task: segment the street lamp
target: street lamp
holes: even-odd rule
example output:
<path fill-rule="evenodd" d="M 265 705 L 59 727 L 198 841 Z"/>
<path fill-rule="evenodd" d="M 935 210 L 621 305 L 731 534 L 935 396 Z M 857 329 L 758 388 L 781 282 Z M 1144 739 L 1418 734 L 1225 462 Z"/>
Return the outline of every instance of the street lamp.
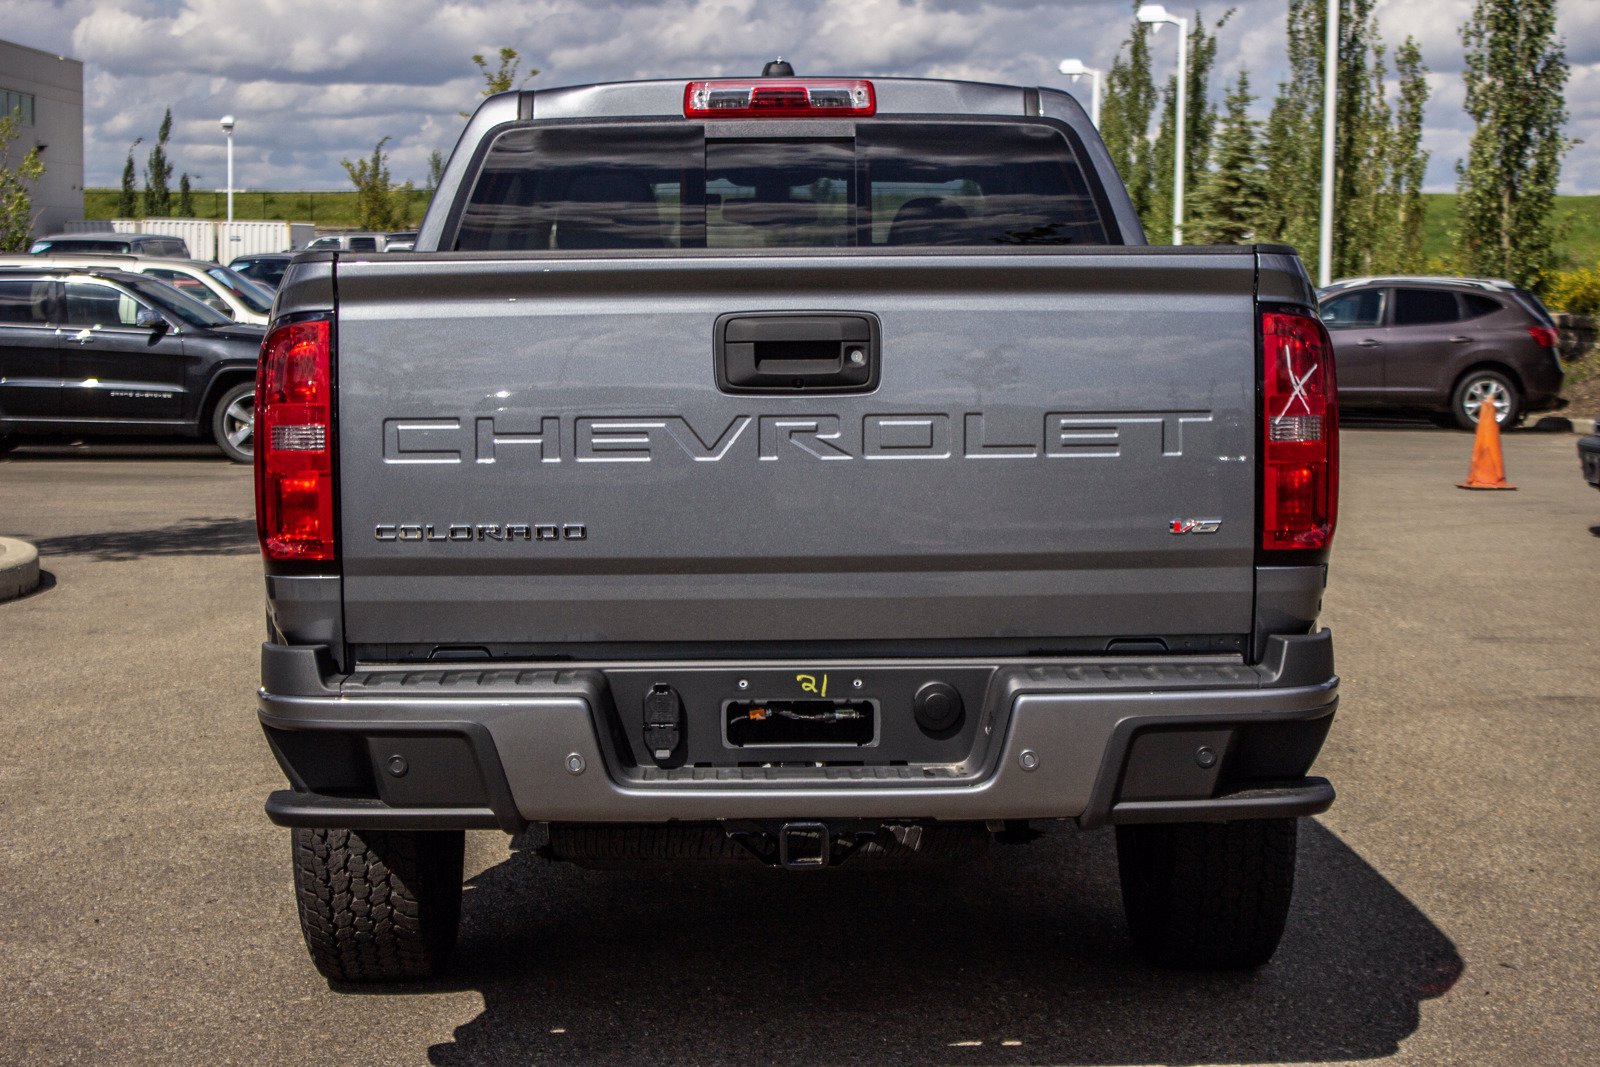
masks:
<path fill-rule="evenodd" d="M 1135 11 L 1138 22 L 1152 25 L 1152 32 L 1158 32 L 1163 24 L 1172 24 L 1179 28 L 1178 50 L 1176 143 L 1174 185 L 1173 245 L 1183 245 L 1185 149 L 1186 145 L 1187 45 L 1188 19 L 1170 15 L 1161 4 L 1143 4 Z"/>
<path fill-rule="evenodd" d="M 227 142 L 227 222 L 231 225 L 234 220 L 234 187 L 233 164 L 233 133 L 235 125 L 235 118 L 232 114 L 221 117 L 221 126 L 226 136 Z"/>
<path fill-rule="evenodd" d="M 1100 114 L 1103 72 L 1087 66 L 1079 59 L 1064 59 L 1059 63 L 1058 72 L 1068 77 L 1075 83 L 1083 76 L 1091 77 L 1091 122 L 1098 128 Z"/>
<path fill-rule="evenodd" d="M 1337 73 L 1339 54 L 1339 2 L 1327 3 L 1325 50 L 1324 118 L 1319 249 L 1319 287 L 1330 285 L 1332 271 L 1335 141 L 1337 90 Z"/>

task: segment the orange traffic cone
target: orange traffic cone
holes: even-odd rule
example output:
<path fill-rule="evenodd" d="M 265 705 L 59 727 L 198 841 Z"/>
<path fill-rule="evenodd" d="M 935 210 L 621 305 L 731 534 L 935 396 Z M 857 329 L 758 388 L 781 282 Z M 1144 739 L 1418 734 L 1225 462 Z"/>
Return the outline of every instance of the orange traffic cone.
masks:
<path fill-rule="evenodd" d="M 1517 488 L 1506 481 L 1496 412 L 1491 399 L 1487 396 L 1480 402 L 1476 435 L 1468 480 L 1463 483 L 1457 483 L 1459 488 L 1475 490 L 1513 490 Z"/>

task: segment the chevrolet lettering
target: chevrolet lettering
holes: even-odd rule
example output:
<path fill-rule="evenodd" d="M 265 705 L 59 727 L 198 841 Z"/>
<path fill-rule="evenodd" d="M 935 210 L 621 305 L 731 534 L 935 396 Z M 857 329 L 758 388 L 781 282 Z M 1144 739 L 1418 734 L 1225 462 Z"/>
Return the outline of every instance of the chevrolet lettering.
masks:
<path fill-rule="evenodd" d="M 499 93 L 482 102 L 462 133 L 410 253 L 304 252 L 286 268 L 261 357 L 257 499 L 269 597 L 258 716 L 287 781 L 266 812 L 292 835 L 295 897 L 312 962 L 335 983 L 418 979 L 437 972 L 456 940 L 467 829 L 536 833 L 546 858 L 589 866 L 766 865 L 825 879 L 837 865 L 935 870 L 1054 827 L 1114 833 L 1129 947 L 1160 966 L 1247 969 L 1269 960 L 1288 919 L 1299 819 L 1330 807 L 1334 788 L 1312 768 L 1339 701 L 1330 634 L 1317 623 L 1336 519 L 1339 427 L 1329 345 L 1309 279 L 1293 248 L 1271 245 L 1151 246 L 1093 123 L 1067 92 L 943 80 L 785 77 L 634 82 Z M 1072 892 L 1088 882 L 1062 871 L 1057 905 L 1067 925 L 1099 915 Z M 862 950 L 895 953 L 890 923 L 858 927 Z M 964 883 L 933 876 L 916 892 L 951 895 Z M 367 921 L 378 902 L 407 923 Z"/>
<path fill-rule="evenodd" d="M 1213 415 L 1206 411 L 1086 411 L 993 417 L 980 412 L 944 413 L 895 412 L 848 417 L 835 414 L 739 414 L 719 422 L 706 418 L 699 427 L 683 416 L 547 416 L 523 420 L 508 417 L 390 418 L 383 420 L 384 462 L 389 464 L 604 463 L 647 463 L 680 455 L 699 463 L 718 463 L 731 456 L 768 461 L 807 458 L 822 460 L 1115 458 L 1131 452 L 1171 458 L 1184 456 L 1185 447 L 1205 449 Z"/>

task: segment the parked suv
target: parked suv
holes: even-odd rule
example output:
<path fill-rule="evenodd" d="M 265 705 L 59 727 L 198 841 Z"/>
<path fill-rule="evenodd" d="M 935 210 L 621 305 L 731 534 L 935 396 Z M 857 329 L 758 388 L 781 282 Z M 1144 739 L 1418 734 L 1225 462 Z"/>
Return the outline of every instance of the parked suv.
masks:
<path fill-rule="evenodd" d="M 241 325 L 157 279 L 125 271 L 69 267 L 36 261 L 32 267 L 0 265 L 0 452 L 15 444 L 19 436 L 37 434 L 171 434 L 212 437 L 230 460 L 249 463 L 253 455 L 255 365 L 263 330 Z"/>
<path fill-rule="evenodd" d="M 214 262 L 182 258 L 100 254 L 52 254 L 48 254 L 51 261 L 65 266 L 106 268 L 144 274 L 160 279 L 235 321 L 256 326 L 266 325 L 273 298 L 272 293 L 234 271 Z M 0 258 L 0 263 L 17 263 L 16 259 Z"/>
<path fill-rule="evenodd" d="M 1478 407 L 1486 399 L 1494 404 L 1498 424 L 1513 424 L 1530 412 L 1558 408 L 1564 373 L 1558 358 L 1558 330 L 1536 296 L 1505 281 L 1438 277 L 1383 277 L 1340 280 L 1319 292 L 1319 310 L 1334 343 L 1340 405 L 1346 409 L 1404 409 L 1448 413 L 1464 430 L 1476 427 Z"/>
<path fill-rule="evenodd" d="M 180 238 L 168 235 L 141 234 L 106 231 L 95 233 L 76 233 L 51 235 L 35 240 L 29 250 L 32 254 L 55 253 L 112 253 L 188 257 L 190 252 L 185 242 Z"/>

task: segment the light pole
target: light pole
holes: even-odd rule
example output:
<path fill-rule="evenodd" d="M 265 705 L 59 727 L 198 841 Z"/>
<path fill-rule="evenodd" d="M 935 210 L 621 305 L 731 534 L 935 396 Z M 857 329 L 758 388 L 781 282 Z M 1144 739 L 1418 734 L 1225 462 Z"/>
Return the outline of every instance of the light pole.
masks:
<path fill-rule="evenodd" d="M 1098 129 L 1101 105 L 1103 72 L 1087 66 L 1079 59 L 1064 59 L 1059 64 L 1059 73 L 1070 78 L 1075 84 L 1080 77 L 1087 76 L 1091 78 L 1091 122 Z"/>
<path fill-rule="evenodd" d="M 234 116 L 230 114 L 222 117 L 221 126 L 226 135 L 227 143 L 227 222 L 231 225 L 234 220 L 234 185 L 233 162 L 233 133 L 235 125 Z"/>
<path fill-rule="evenodd" d="M 1179 27 L 1176 113 L 1177 111 L 1174 186 L 1173 245 L 1183 245 L 1185 148 L 1186 144 L 1187 44 L 1188 19 L 1170 15 L 1161 4 L 1143 4 L 1137 9 L 1136 17 L 1140 22 L 1152 25 L 1152 32 L 1159 32 L 1161 25 L 1170 24 Z"/>
<path fill-rule="evenodd" d="M 1330 285 L 1332 269 L 1335 143 L 1337 88 L 1337 74 L 1339 55 L 1339 0 L 1329 0 L 1327 7 L 1325 49 L 1324 119 L 1322 163 L 1322 179 L 1319 246 L 1319 288 Z"/>

